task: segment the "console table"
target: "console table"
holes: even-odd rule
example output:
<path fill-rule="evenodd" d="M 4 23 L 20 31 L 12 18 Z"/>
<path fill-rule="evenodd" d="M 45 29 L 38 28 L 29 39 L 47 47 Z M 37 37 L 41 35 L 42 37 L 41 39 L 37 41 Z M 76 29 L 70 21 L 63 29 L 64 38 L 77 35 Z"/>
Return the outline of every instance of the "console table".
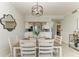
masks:
<path fill-rule="evenodd" d="M 79 51 L 79 46 L 75 46 L 73 34 L 69 34 L 69 47 L 70 47 L 78 51 Z M 78 38 L 77 37 L 77 39 L 78 39 Z M 78 44 L 79 44 L 79 43 L 78 42 Z"/>

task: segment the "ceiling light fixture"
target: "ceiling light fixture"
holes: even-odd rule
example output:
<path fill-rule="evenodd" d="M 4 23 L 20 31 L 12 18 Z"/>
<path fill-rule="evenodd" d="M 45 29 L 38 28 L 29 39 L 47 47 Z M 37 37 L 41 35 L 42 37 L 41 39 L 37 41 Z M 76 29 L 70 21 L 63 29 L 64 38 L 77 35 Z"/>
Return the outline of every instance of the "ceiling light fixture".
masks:
<path fill-rule="evenodd" d="M 37 1 L 37 4 L 32 7 L 32 15 L 40 16 L 43 15 L 43 8 L 40 4 L 39 6 Z"/>

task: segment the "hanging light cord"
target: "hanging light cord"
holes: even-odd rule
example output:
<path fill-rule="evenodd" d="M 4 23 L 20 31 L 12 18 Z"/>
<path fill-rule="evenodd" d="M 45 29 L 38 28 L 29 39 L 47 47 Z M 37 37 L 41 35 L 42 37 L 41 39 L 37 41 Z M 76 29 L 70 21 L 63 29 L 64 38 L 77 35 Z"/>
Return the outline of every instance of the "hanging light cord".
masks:
<path fill-rule="evenodd" d="M 36 3 L 37 7 L 37 12 L 38 10 L 38 0 L 37 1 Z"/>

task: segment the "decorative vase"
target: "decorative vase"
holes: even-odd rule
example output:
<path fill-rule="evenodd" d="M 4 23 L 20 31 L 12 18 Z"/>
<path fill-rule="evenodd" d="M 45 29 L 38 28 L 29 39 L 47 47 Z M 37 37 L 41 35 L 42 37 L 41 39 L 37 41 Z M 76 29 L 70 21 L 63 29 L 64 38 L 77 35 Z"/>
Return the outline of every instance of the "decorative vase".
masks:
<path fill-rule="evenodd" d="M 74 43 L 74 46 L 77 47 L 77 43 Z"/>
<path fill-rule="evenodd" d="M 77 45 L 78 33 L 75 31 L 74 30 L 73 36 L 74 40 L 73 38 L 74 42 L 74 46 L 77 47 Z"/>
<path fill-rule="evenodd" d="M 33 30 L 34 37 L 38 37 L 40 33 L 40 28 L 39 30 L 36 26 Z"/>

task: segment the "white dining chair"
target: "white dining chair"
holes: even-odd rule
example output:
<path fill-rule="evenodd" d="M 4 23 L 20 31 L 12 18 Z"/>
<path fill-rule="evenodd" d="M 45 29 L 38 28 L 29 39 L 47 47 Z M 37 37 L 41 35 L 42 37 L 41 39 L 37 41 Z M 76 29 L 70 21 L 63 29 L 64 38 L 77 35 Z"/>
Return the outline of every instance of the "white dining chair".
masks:
<path fill-rule="evenodd" d="M 13 47 L 13 57 L 21 57 L 20 48 L 21 47 Z"/>
<path fill-rule="evenodd" d="M 54 43 L 59 44 L 61 47 L 62 43 L 62 36 L 55 35 L 54 39 Z"/>
<path fill-rule="evenodd" d="M 36 55 L 36 49 L 35 46 L 36 48 L 36 43 L 35 42 L 37 41 L 31 40 L 20 40 L 20 47 L 21 53 L 21 57 L 35 57 Z"/>
<path fill-rule="evenodd" d="M 54 40 L 53 39 L 49 39 L 49 40 L 44 39 L 42 40 L 37 41 L 39 42 L 39 57 L 53 57 L 53 42 Z"/>
<path fill-rule="evenodd" d="M 62 47 L 60 46 L 54 46 L 53 49 L 53 56 L 56 57 L 62 57 Z"/>
<path fill-rule="evenodd" d="M 14 52 L 16 51 L 13 49 L 14 47 L 19 45 L 19 39 L 16 35 L 15 39 L 16 40 L 14 40 L 10 38 L 8 38 L 8 42 L 10 51 L 10 57 L 14 57 L 15 56 Z"/>

